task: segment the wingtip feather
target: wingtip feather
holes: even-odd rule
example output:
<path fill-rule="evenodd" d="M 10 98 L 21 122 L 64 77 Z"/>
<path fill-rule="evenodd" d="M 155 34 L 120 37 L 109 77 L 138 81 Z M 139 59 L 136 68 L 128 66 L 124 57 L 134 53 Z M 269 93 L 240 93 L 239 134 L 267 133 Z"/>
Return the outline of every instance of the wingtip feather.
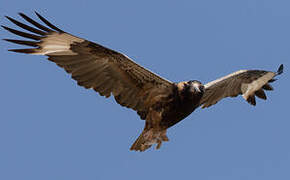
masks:
<path fill-rule="evenodd" d="M 14 52 L 27 54 L 31 54 L 35 52 L 35 49 L 9 49 L 8 51 Z"/>
<path fill-rule="evenodd" d="M 284 65 L 282 64 L 281 64 L 278 69 L 277 74 L 278 75 L 282 74 L 284 69 Z"/>
<path fill-rule="evenodd" d="M 31 41 L 21 40 L 7 39 L 2 39 L 2 40 L 13 43 L 17 44 L 30 46 L 34 47 L 38 47 L 38 46 L 37 42 Z"/>
<path fill-rule="evenodd" d="M 256 106 L 256 100 L 254 95 L 252 95 L 247 98 L 247 102 L 254 106 Z"/>
<path fill-rule="evenodd" d="M 41 16 L 37 11 L 34 11 L 34 12 L 38 17 Z"/>
<path fill-rule="evenodd" d="M 1 27 L 7 30 L 8 30 L 8 27 L 3 25 L 1 25 Z"/>
<path fill-rule="evenodd" d="M 35 13 L 41 21 L 45 23 L 46 25 L 55 30 L 61 33 L 65 32 L 64 31 L 60 29 L 51 23 L 45 18 L 39 14 L 39 13 L 35 11 Z"/>
<path fill-rule="evenodd" d="M 14 19 L 10 17 L 5 15 L 5 19 L 6 18 L 10 21 L 12 22 L 15 21 Z"/>

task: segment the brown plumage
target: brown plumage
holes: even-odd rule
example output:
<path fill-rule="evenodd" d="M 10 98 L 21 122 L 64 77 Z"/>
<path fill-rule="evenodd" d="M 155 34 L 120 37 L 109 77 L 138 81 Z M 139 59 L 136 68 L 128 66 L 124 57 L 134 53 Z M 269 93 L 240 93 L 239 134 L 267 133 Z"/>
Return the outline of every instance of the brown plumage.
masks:
<path fill-rule="evenodd" d="M 253 105 L 256 105 L 255 95 L 262 99 L 267 99 L 264 90 L 274 90 L 269 84 L 276 79 L 272 79 L 283 72 L 283 65 L 280 66 L 278 72 L 274 72 L 258 70 L 244 70 L 238 71 L 204 85 L 198 81 L 190 81 L 173 83 L 153 73 L 136 63 L 126 56 L 113 50 L 107 48 L 100 45 L 72 35 L 63 31 L 52 24 L 37 13 L 38 18 L 47 25 L 45 26 L 38 23 L 24 14 L 19 12 L 20 16 L 34 27 L 22 23 L 12 18 L 7 17 L 11 22 L 32 33 L 22 32 L 5 26 L 1 26 L 10 32 L 22 37 L 32 39 L 32 41 L 25 40 L 3 39 L 13 43 L 34 47 L 30 49 L 15 49 L 9 50 L 14 52 L 38 55 L 47 55 L 48 59 L 61 67 L 75 79 L 79 85 L 89 89 L 93 89 L 102 96 L 108 97 L 113 95 L 117 103 L 128 108 L 135 110 L 141 119 L 145 120 L 145 126 L 143 131 L 132 146 L 130 150 L 143 151 L 157 143 L 157 149 L 161 147 L 162 142 L 169 140 L 166 134 L 166 130 L 186 117 L 195 110 L 198 106 L 207 107 L 215 104 L 223 98 L 230 97 L 235 97 L 241 94 L 246 101 Z"/>

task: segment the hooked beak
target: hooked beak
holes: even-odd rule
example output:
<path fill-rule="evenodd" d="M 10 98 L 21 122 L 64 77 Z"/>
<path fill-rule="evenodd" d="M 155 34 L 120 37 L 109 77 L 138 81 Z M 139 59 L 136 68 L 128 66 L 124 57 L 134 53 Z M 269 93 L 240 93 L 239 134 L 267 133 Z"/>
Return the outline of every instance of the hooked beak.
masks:
<path fill-rule="evenodd" d="M 200 93 L 204 91 L 204 89 L 203 85 L 197 83 L 193 83 L 193 85 L 192 85 L 195 91 Z"/>

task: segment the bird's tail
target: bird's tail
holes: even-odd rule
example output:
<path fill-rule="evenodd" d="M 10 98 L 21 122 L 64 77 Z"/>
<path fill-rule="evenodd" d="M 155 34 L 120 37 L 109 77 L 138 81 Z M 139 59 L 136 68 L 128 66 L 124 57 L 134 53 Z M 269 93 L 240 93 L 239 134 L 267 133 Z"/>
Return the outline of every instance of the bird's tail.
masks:
<path fill-rule="evenodd" d="M 166 130 L 158 131 L 157 131 L 152 128 L 150 129 L 144 129 L 140 135 L 137 139 L 133 144 L 130 149 L 131 150 L 139 151 L 142 152 L 146 150 L 152 146 L 153 144 L 157 144 L 156 149 L 158 149 L 161 147 L 162 141 L 169 141 L 168 137 L 166 135 Z"/>

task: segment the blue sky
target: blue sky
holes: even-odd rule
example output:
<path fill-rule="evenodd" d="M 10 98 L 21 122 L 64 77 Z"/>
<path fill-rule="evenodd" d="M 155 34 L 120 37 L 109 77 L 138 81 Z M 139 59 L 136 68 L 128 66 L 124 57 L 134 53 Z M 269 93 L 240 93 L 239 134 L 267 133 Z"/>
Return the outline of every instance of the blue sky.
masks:
<path fill-rule="evenodd" d="M 258 100 L 256 107 L 249 106 L 241 97 L 225 99 L 209 109 L 199 109 L 168 131 L 170 142 L 164 144 L 160 150 L 151 149 L 144 153 L 130 152 L 129 148 L 143 128 L 144 124 L 134 111 L 118 106 L 112 98 L 106 99 L 91 91 L 80 87 L 61 69 L 41 56 L 32 56 L 13 53 L 6 51 L 16 46 L 0 40 L 0 79 L 1 83 L 0 106 L 0 179 L 11 180 L 62 180 L 67 179 L 74 180 L 139 179 L 158 179 L 239 180 L 290 180 L 290 157 L 289 84 L 288 67 L 290 67 L 290 0 L 236 0 L 170 1 L 158 0 L 137 1 L 129 0 L 115 1 L 109 0 L 97 1 L 66 1 L 6 0 L 0 5 L 1 23 L 13 27 L 3 16 L 7 15 L 20 19 L 17 13 L 21 11 L 34 18 L 33 10 L 37 11 L 63 30 L 124 53 L 142 65 L 170 80 L 177 81 L 197 79 L 205 83 L 240 69 L 262 69 L 275 71 L 282 62 L 285 66 L 285 72 L 274 85 L 275 91 L 267 93 L 268 101 Z M 0 30 L 1 39 L 16 37 L 3 30 Z"/>

